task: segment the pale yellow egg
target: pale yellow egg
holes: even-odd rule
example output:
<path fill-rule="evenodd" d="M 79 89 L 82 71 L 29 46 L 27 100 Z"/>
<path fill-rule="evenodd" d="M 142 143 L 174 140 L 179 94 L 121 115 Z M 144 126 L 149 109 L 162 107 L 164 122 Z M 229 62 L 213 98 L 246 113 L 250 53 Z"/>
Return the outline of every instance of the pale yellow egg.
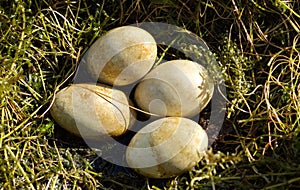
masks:
<path fill-rule="evenodd" d="M 101 140 L 106 136 L 118 136 L 124 134 L 128 128 L 131 122 L 130 121 L 131 115 L 127 98 L 123 92 L 103 85 L 83 84 L 73 84 L 65 88 L 60 91 L 55 95 L 55 99 L 50 111 L 52 116 L 59 125 L 68 131 L 78 136 L 89 139 L 96 140 Z"/>
<path fill-rule="evenodd" d="M 191 117 L 196 115 L 206 107 L 212 97 L 214 88 L 214 84 L 206 69 L 198 63 L 187 60 L 173 60 L 161 64 L 150 71 L 142 80 L 137 87 L 134 95 L 137 105 L 144 110 L 161 116 L 174 116 Z"/>
<path fill-rule="evenodd" d="M 190 119 L 178 117 L 167 117 L 155 121 L 147 125 L 139 131 L 137 133 L 130 142 L 126 152 L 126 159 L 129 167 L 133 168 L 138 173 L 147 177 L 154 178 L 168 178 L 182 174 L 182 173 L 191 169 L 202 159 L 208 146 L 208 138 L 206 133 L 199 124 Z"/>
<path fill-rule="evenodd" d="M 100 38 L 92 45 L 88 51 L 85 59 L 89 70 L 92 74 L 94 78 L 98 78 L 99 82 L 105 83 L 111 85 L 128 85 L 142 78 L 152 67 L 155 61 L 157 54 L 157 47 L 154 38 L 146 31 L 140 28 L 132 26 L 123 26 L 111 30 Z"/>

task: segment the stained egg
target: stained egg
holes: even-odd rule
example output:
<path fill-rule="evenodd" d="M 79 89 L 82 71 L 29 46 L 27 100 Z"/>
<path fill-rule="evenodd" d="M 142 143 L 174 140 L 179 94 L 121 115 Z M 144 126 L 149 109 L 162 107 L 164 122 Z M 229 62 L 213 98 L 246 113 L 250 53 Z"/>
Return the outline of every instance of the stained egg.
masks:
<path fill-rule="evenodd" d="M 123 26 L 111 30 L 96 41 L 90 48 L 87 53 L 86 59 L 88 70 L 93 74 L 94 78 L 98 78 L 99 82 L 105 83 L 111 85 L 119 85 L 119 86 L 131 84 L 140 79 L 151 69 L 155 61 L 157 54 L 157 47 L 154 39 L 150 33 L 140 28 L 132 26 Z"/>
<path fill-rule="evenodd" d="M 138 173 L 147 177 L 154 178 L 170 178 L 181 174 L 193 168 L 203 157 L 208 146 L 208 138 L 206 133 L 199 124 L 190 119 L 178 117 L 167 117 L 155 121 L 147 125 L 139 131 L 136 134 L 131 140 L 127 148 L 126 155 L 126 159 L 129 167 L 133 168 Z"/>
<path fill-rule="evenodd" d="M 199 64 L 195 62 L 187 60 L 173 60 L 161 64 L 150 71 L 138 84 L 134 95 L 137 105 L 144 110 L 161 116 L 174 116 L 191 117 L 196 115 L 206 107 L 212 96 L 214 88 L 214 84 L 208 74 L 207 70 Z"/>
<path fill-rule="evenodd" d="M 127 97 L 123 92 L 103 85 L 85 84 L 73 84 L 61 90 L 55 95 L 55 99 L 50 111 L 53 118 L 61 127 L 74 134 L 81 137 L 93 140 L 101 140 L 109 136 L 119 136 L 125 133 L 131 123 L 130 118 L 132 118 Z"/>

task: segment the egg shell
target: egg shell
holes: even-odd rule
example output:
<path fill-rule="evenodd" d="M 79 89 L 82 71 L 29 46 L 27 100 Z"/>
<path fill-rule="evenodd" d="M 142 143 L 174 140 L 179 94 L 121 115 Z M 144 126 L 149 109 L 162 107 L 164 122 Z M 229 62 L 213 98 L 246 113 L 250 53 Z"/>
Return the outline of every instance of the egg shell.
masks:
<path fill-rule="evenodd" d="M 196 115 L 206 107 L 212 96 L 214 88 L 214 84 L 207 71 L 203 66 L 195 62 L 187 60 L 173 60 L 161 64 L 150 71 L 140 82 L 137 87 L 134 95 L 137 105 L 143 110 L 162 116 L 174 116 L 191 117 Z"/>
<path fill-rule="evenodd" d="M 96 41 L 88 50 L 86 59 L 88 68 L 92 75 L 101 82 L 111 85 L 128 85 L 142 78 L 152 67 L 155 61 L 157 54 L 157 47 L 154 38 L 147 31 L 137 27 L 131 26 L 123 26 L 111 30 Z"/>
<path fill-rule="evenodd" d="M 93 140 L 101 140 L 109 136 L 118 136 L 124 134 L 129 127 L 131 115 L 127 98 L 123 92 L 106 86 L 91 84 L 73 84 L 63 89 L 56 94 L 54 102 L 50 110 L 52 116 L 59 125 L 68 131 L 78 136 Z"/>
<path fill-rule="evenodd" d="M 147 125 L 139 131 L 137 133 L 132 139 L 129 144 L 126 151 L 126 159 L 129 167 L 133 168 L 138 173 L 147 177 L 154 178 L 168 178 L 182 174 L 182 173 L 191 169 L 201 160 L 208 146 L 208 138 L 206 133 L 199 124 L 190 119 L 178 117 L 167 117 L 155 121 Z"/>

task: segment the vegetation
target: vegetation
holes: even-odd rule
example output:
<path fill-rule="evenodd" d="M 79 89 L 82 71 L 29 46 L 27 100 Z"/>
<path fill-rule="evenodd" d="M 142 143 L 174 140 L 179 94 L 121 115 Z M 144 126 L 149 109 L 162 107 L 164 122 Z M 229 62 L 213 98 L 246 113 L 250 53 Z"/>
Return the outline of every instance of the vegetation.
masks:
<path fill-rule="evenodd" d="M 228 1 L 208 0 L 174 0 L 149 0 L 145 1 L 135 0 L 110 1 L 82 0 L 77 1 L 63 0 L 55 1 L 23 0 L 1 0 L 0 5 L 0 117 L 0 189 L 88 189 L 264 189 L 300 189 L 300 140 L 299 136 L 300 124 L 300 5 L 299 1 L 267 0 L 232 0 Z M 214 54 L 223 71 L 227 90 L 227 101 L 226 120 L 218 138 L 213 147 L 195 169 L 173 179 L 157 180 L 147 179 L 126 168 L 118 167 L 98 158 L 95 152 L 89 149 L 81 139 L 74 137 L 59 127 L 48 112 L 55 93 L 64 86 L 70 84 L 78 63 L 90 45 L 105 32 L 116 27 L 135 23 L 156 21 L 172 24 L 188 29 L 205 40 Z M 160 47 L 160 52 L 165 51 L 164 47 Z"/>

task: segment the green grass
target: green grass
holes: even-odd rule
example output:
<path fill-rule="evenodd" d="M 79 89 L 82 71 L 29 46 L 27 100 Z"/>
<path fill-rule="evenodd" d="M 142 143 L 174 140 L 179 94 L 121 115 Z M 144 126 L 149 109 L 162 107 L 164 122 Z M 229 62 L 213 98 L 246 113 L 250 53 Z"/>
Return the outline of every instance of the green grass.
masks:
<path fill-rule="evenodd" d="M 284 1 L 280 0 L 266 1 L 250 0 L 212 1 L 165 0 L 137 1 L 139 0 L 105 1 L 87 0 L 75 1 L 2 0 L 0 4 L 0 121 L 0 189 L 178 189 L 293 189 L 300 188 L 300 146 L 299 131 L 300 107 L 299 103 L 300 93 L 300 3 L 296 1 Z M 195 169 L 173 179 L 161 180 L 147 179 L 128 169 L 115 166 L 102 160 L 80 140 L 60 128 L 48 113 L 55 92 L 71 82 L 76 67 L 89 46 L 101 35 L 112 28 L 133 23 L 152 21 L 173 24 L 187 29 L 203 38 L 211 48 L 223 71 L 228 94 L 226 120 L 219 136 L 213 147 Z"/>

